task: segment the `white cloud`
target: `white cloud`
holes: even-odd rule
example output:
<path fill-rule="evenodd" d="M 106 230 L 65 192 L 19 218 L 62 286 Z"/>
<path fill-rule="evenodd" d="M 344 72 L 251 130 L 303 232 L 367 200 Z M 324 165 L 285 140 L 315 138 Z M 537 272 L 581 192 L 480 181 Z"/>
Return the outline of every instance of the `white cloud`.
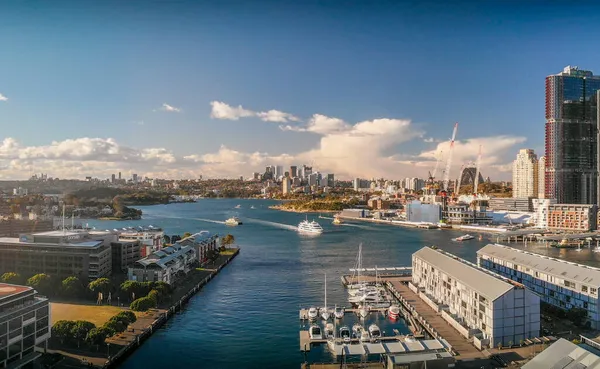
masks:
<path fill-rule="evenodd" d="M 181 109 L 173 106 L 166 103 L 163 103 L 161 108 L 160 109 L 161 111 L 170 112 L 174 112 L 178 113 L 181 112 Z"/>
<path fill-rule="evenodd" d="M 0 93 L 0 101 L 7 101 L 8 99 L 7 97 Z"/>
<path fill-rule="evenodd" d="M 257 117 L 262 120 L 268 122 L 272 122 L 283 123 L 292 121 L 298 123 L 301 119 L 291 114 L 276 110 L 271 110 L 264 112 L 259 112 L 246 109 L 239 105 L 237 107 L 228 105 L 227 103 L 217 101 L 213 101 L 210 103 L 211 107 L 211 118 L 226 120 L 238 120 L 245 117 Z"/>

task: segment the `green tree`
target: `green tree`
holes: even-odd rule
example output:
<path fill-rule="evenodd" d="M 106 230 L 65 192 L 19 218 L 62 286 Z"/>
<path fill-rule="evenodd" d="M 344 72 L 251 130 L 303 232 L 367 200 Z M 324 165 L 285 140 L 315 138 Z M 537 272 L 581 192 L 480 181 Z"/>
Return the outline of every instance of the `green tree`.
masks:
<path fill-rule="evenodd" d="M 104 294 L 108 294 L 108 293 L 111 289 L 111 281 L 107 278 L 99 278 L 89 283 L 88 288 L 91 291 L 97 295 L 97 294 L 101 292 Z"/>
<path fill-rule="evenodd" d="M 166 244 L 171 244 L 171 239 L 168 235 L 164 234 L 166 235 L 163 235 L 163 243 Z"/>
<path fill-rule="evenodd" d="M 77 341 L 78 348 L 80 345 L 81 341 L 83 341 L 87 338 L 88 334 L 91 330 L 97 328 L 94 324 L 88 321 L 78 320 L 80 321 L 75 321 L 70 333 L 73 339 Z"/>
<path fill-rule="evenodd" d="M 5 283 L 16 284 L 21 284 L 23 283 L 23 279 L 20 274 L 13 272 L 6 272 L 8 273 L 4 273 L 0 278 L 0 282 L 1 281 Z"/>
<path fill-rule="evenodd" d="M 137 319 L 136 314 L 131 311 L 122 311 L 113 317 L 128 325 L 129 324 L 134 323 Z"/>
<path fill-rule="evenodd" d="M 42 273 L 33 276 L 27 280 L 27 285 L 34 288 L 43 295 L 50 296 L 53 291 L 52 281 L 50 276 L 46 274 Z"/>
<path fill-rule="evenodd" d="M 75 276 L 71 276 L 63 280 L 61 286 L 61 291 L 64 296 L 69 297 L 79 297 L 83 290 L 83 285 L 79 279 Z"/>
<path fill-rule="evenodd" d="M 153 286 L 153 290 L 154 290 L 159 293 L 158 294 L 159 299 L 162 300 L 167 297 L 172 293 L 172 289 L 170 285 L 168 283 L 161 281 L 157 282 L 154 282 Z"/>
<path fill-rule="evenodd" d="M 52 326 L 51 331 L 52 336 L 59 339 L 62 345 L 67 340 L 71 339 L 72 335 L 72 331 L 75 326 L 75 322 L 66 320 L 59 320 Z"/>
<path fill-rule="evenodd" d="M 100 345 L 105 343 L 106 338 L 108 338 L 111 331 L 108 329 L 104 327 L 100 327 L 98 328 L 94 328 L 89 331 L 86 337 L 86 341 L 88 344 L 95 345 Z"/>
<path fill-rule="evenodd" d="M 146 311 L 156 306 L 156 303 L 154 299 L 147 297 L 142 297 L 132 302 L 130 306 L 130 309 L 134 311 Z"/>
<path fill-rule="evenodd" d="M 228 234 L 222 238 L 221 239 L 221 244 L 222 246 L 226 246 L 234 243 L 235 241 L 234 235 Z"/>
<path fill-rule="evenodd" d="M 123 215 L 124 207 L 123 201 L 122 197 L 117 195 L 112 200 L 112 207 L 114 211 L 114 216 L 119 217 Z"/>
<path fill-rule="evenodd" d="M 182 238 L 184 239 L 191 236 L 192 234 L 190 232 L 186 232 L 184 233 Z"/>
<path fill-rule="evenodd" d="M 105 327 L 111 330 L 111 332 L 116 332 L 112 335 L 125 331 L 127 325 L 125 324 L 120 320 L 113 317 L 109 321 L 105 323 L 104 327 Z"/>

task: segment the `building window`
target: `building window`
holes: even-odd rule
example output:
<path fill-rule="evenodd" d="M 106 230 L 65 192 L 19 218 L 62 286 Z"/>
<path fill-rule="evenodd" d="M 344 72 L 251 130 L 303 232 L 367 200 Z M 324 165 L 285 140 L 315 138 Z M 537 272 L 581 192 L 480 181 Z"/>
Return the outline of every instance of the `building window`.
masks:
<path fill-rule="evenodd" d="M 585 293 L 589 292 L 588 291 L 588 287 L 584 285 L 581 286 L 581 291 Z"/>
<path fill-rule="evenodd" d="M 597 289 L 595 288 L 590 288 L 590 293 L 593 295 L 597 295 Z"/>

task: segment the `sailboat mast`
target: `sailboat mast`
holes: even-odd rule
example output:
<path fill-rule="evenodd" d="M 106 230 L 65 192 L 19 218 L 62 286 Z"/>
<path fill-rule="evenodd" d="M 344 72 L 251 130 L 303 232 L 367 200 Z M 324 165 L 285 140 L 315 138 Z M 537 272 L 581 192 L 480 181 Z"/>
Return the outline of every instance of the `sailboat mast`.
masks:
<path fill-rule="evenodd" d="M 324 307 L 326 311 L 327 309 L 327 282 L 326 273 L 325 276 L 325 286 Z"/>

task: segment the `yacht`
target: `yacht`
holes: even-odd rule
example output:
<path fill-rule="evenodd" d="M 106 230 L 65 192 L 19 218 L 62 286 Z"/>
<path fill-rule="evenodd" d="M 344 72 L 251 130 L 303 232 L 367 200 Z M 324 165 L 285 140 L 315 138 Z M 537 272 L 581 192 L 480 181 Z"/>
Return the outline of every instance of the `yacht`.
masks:
<path fill-rule="evenodd" d="M 323 339 L 322 331 L 321 330 L 320 326 L 313 324 L 309 329 L 309 336 L 311 340 L 318 340 Z"/>
<path fill-rule="evenodd" d="M 342 340 L 343 342 L 348 343 L 351 341 L 351 332 L 348 326 L 342 326 L 339 331 L 339 336 Z"/>
<path fill-rule="evenodd" d="M 333 339 L 335 335 L 334 327 L 333 323 L 327 323 L 325 327 L 325 338 L 329 339 Z"/>
<path fill-rule="evenodd" d="M 324 302 L 324 306 L 321 310 L 321 316 L 323 320 L 328 321 L 331 316 L 331 312 L 329 308 L 327 306 L 327 294 L 326 281 L 327 283 L 326 274 L 325 276 L 325 287 Z"/>
<path fill-rule="evenodd" d="M 388 317 L 389 315 L 390 319 L 395 320 L 399 318 L 400 313 L 400 309 L 398 305 L 391 305 L 388 309 Z"/>
<path fill-rule="evenodd" d="M 302 233 L 315 234 L 319 234 L 323 232 L 323 228 L 315 221 L 314 220 L 310 222 L 307 219 L 299 223 L 298 228 L 298 232 Z"/>
<path fill-rule="evenodd" d="M 373 291 L 369 291 L 361 294 L 357 294 L 349 297 L 348 301 L 355 304 L 358 303 L 365 301 L 374 302 L 380 297 L 380 292 L 377 290 Z"/>
<path fill-rule="evenodd" d="M 348 294 L 352 297 L 357 297 L 363 296 L 370 293 L 378 293 L 379 291 L 376 286 L 369 285 L 365 285 L 363 286 L 358 288 L 354 288 L 348 289 Z"/>
<path fill-rule="evenodd" d="M 367 317 L 369 313 L 369 307 L 365 305 L 363 305 L 359 307 L 358 314 L 363 319 Z"/>
<path fill-rule="evenodd" d="M 455 238 L 452 239 L 452 241 L 459 241 L 457 242 L 471 240 L 475 238 L 475 237 L 468 234 L 465 234 L 465 235 Z"/>
<path fill-rule="evenodd" d="M 226 225 L 233 226 L 241 225 L 243 224 L 241 220 L 238 218 L 236 217 L 232 217 L 228 219 L 225 222 Z"/>
<path fill-rule="evenodd" d="M 310 307 L 308 311 L 308 316 L 309 320 L 315 320 L 318 316 L 318 312 L 317 308 L 313 307 Z"/>
<path fill-rule="evenodd" d="M 335 306 L 334 311 L 334 315 L 336 319 L 342 319 L 344 316 L 345 312 L 343 308 Z"/>
<path fill-rule="evenodd" d="M 368 331 L 372 339 L 376 339 L 381 338 L 382 335 L 381 332 L 380 328 L 375 324 L 371 324 L 368 329 Z"/>
<path fill-rule="evenodd" d="M 359 323 L 355 323 L 352 328 L 352 333 L 355 338 L 360 338 L 361 334 L 363 330 L 363 328 Z"/>
<path fill-rule="evenodd" d="M 337 225 L 341 225 L 343 222 L 339 216 L 335 216 L 333 222 L 332 220 L 332 224 Z"/>

